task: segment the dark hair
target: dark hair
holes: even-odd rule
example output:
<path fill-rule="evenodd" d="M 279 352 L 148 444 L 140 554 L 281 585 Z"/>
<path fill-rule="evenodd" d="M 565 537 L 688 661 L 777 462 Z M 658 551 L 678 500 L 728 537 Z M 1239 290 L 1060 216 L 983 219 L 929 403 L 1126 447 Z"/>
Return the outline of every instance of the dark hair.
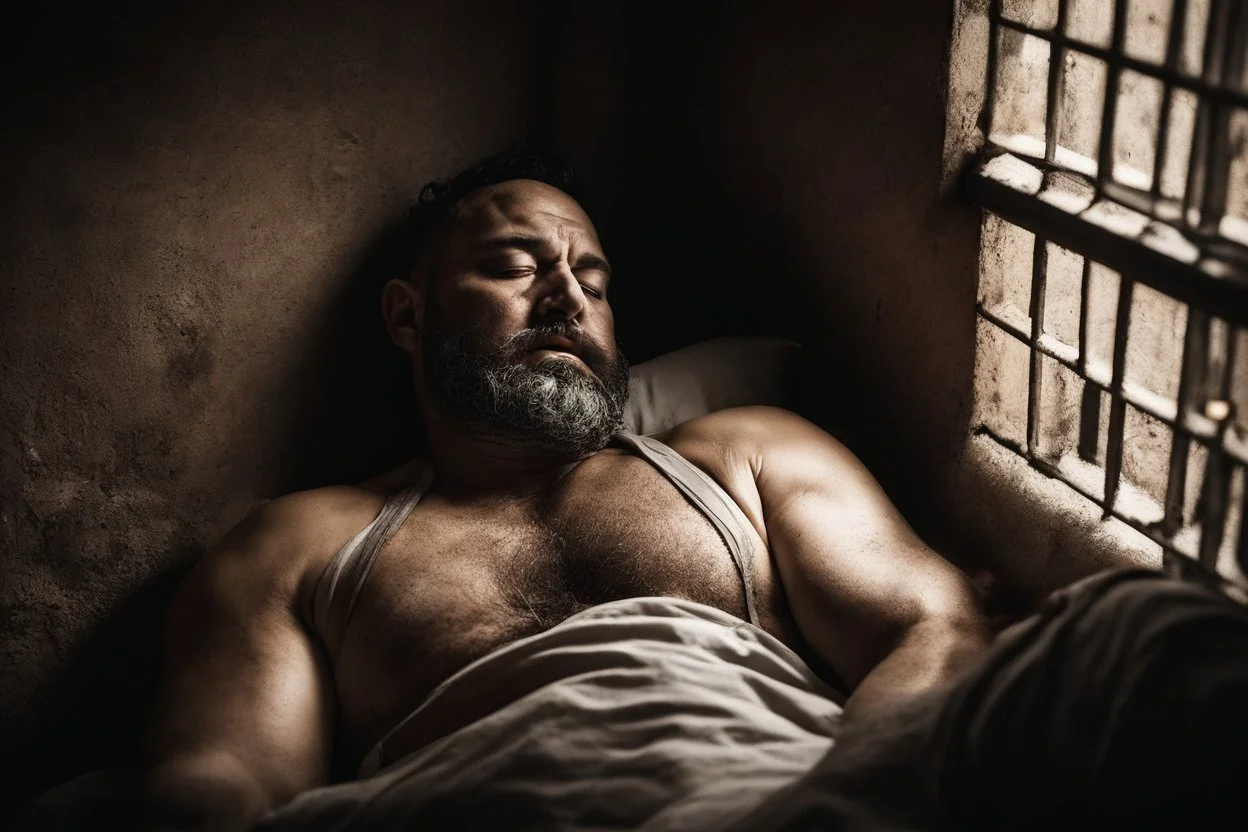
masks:
<path fill-rule="evenodd" d="M 406 227 L 409 250 L 408 269 L 415 264 L 432 231 L 439 228 L 451 218 L 457 206 L 468 193 L 477 189 L 513 180 L 526 179 L 534 180 L 553 186 L 576 198 L 574 174 L 570 166 L 561 159 L 530 149 L 523 148 L 505 151 L 489 157 L 448 179 L 430 182 L 423 187 L 416 201 L 408 211 Z"/>

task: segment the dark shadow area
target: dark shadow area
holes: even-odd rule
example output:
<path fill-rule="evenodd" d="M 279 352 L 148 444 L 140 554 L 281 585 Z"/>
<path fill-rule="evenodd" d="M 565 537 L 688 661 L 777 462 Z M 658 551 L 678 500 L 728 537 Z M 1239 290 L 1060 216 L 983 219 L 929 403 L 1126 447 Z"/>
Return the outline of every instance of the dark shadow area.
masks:
<path fill-rule="evenodd" d="M 387 281 L 407 275 L 409 247 L 403 221 L 398 218 L 379 230 L 363 253 L 332 306 L 296 377 L 303 386 L 298 390 L 286 459 L 291 461 L 281 492 L 359 481 L 399 465 L 419 452 L 421 446 L 420 423 L 413 396 L 409 357 L 390 342 L 380 312 L 380 294 Z"/>
<path fill-rule="evenodd" d="M 610 101 L 611 129 L 601 140 L 609 146 L 604 159 L 578 170 L 585 207 L 597 225 L 602 243 L 616 270 L 611 292 L 617 334 L 631 363 L 637 363 L 713 337 L 763 335 L 798 337 L 784 300 L 768 293 L 766 275 L 746 258 L 732 204 L 723 199 L 720 184 L 708 176 L 701 158 L 706 152 L 696 110 L 691 110 L 683 88 L 698 57 L 697 44 L 716 23 L 721 4 L 706 2 L 667 4 L 647 2 L 627 5 L 628 13 L 619 21 L 607 12 L 600 34 L 626 43 L 618 88 Z M 562 147 L 558 129 L 546 137 L 553 149 L 575 159 L 585 147 Z"/>
<path fill-rule="evenodd" d="M 119 602 L 108 617 L 90 632 L 79 648 L 61 664 L 63 672 L 52 680 L 42 698 L 39 714 L 31 714 L 4 746 L 5 776 L 0 784 L 0 829 L 15 807 L 55 785 L 92 769 L 136 763 L 140 751 L 141 729 L 147 714 L 159 670 L 164 617 L 172 592 L 201 553 L 197 547 L 188 547 L 169 560 L 174 565 L 140 585 L 130 597 Z"/>

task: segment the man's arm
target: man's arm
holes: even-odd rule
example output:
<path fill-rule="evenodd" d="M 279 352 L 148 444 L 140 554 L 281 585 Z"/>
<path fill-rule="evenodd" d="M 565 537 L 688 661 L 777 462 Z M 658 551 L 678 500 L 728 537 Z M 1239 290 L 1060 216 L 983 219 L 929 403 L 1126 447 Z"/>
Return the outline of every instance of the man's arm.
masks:
<path fill-rule="evenodd" d="M 981 652 L 990 639 L 988 627 L 973 589 L 962 573 L 924 544 L 909 527 L 867 469 L 839 442 L 799 416 L 772 408 L 751 408 L 727 413 L 740 421 L 731 430 L 740 436 L 754 476 L 767 538 L 790 606 L 801 632 L 818 655 L 835 669 L 852 689 L 845 715 L 847 720 L 943 682 Z"/>
<path fill-rule="evenodd" d="M 308 522 L 308 495 L 297 495 L 268 503 L 240 525 L 189 574 L 173 600 L 167 623 L 165 665 L 146 739 L 146 763 L 140 799 L 141 828 L 152 830 L 244 829 L 258 816 L 327 779 L 334 710 L 332 688 L 323 656 L 298 619 L 295 603 L 298 591 L 297 545 L 289 530 Z"/>

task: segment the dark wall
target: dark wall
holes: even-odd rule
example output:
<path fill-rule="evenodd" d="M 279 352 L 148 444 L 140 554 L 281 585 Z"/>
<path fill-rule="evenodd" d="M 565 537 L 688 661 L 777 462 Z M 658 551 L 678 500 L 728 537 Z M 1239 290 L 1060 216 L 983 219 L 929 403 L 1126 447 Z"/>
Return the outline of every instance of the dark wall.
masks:
<path fill-rule="evenodd" d="M 736 208 L 721 204 L 717 172 L 707 167 L 707 138 L 691 108 L 699 107 L 697 72 L 718 71 L 699 54 L 705 38 L 716 30 L 727 6 L 722 3 L 609 2 L 592 4 L 559 3 L 554 32 L 555 58 L 542 93 L 546 115 L 541 124 L 543 140 L 572 161 L 583 179 L 585 200 L 613 264 L 612 303 L 621 340 L 630 359 L 640 361 L 705 338 L 733 334 L 777 334 L 792 328 L 783 319 L 785 304 L 760 291 L 740 240 Z"/>
<path fill-rule="evenodd" d="M 618 326 L 625 339 L 664 349 L 710 334 L 780 333 L 795 337 L 807 346 L 808 413 L 847 436 L 915 521 L 934 530 L 944 495 L 935 492 L 951 471 L 966 435 L 973 363 L 978 213 L 956 196 L 941 196 L 947 62 L 954 3 L 913 0 L 853 4 L 778 0 L 770 2 L 607 3 L 563 16 L 556 105 L 546 127 L 610 197 L 601 211 L 606 247 L 624 265 L 614 287 Z"/>
<path fill-rule="evenodd" d="M 131 749 L 151 679 L 160 609 L 176 571 L 264 497 L 377 467 L 382 440 L 399 435 L 393 391 L 377 389 L 386 376 L 370 374 L 360 320 L 375 317 L 358 284 L 376 280 L 380 235 L 424 183 L 531 132 L 541 52 L 538 12 L 526 2 L 202 2 L 57 4 L 47 11 L 6 6 L 4 119 L 0 173 L 0 375 L 0 746 L 3 800 Z"/>

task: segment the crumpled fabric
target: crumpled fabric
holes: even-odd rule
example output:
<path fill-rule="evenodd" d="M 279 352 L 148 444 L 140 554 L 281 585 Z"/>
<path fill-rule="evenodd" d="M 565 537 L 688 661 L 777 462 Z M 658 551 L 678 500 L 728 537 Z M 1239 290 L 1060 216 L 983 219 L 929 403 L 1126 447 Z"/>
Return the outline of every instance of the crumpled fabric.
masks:
<path fill-rule="evenodd" d="M 726 828 L 765 799 L 804 775 L 831 747 L 841 711 L 834 693 L 792 651 L 764 631 L 712 607 L 674 598 L 636 598 L 611 602 L 583 611 L 545 632 L 504 646 L 453 675 L 414 714 L 436 714 L 439 701 L 463 703 L 478 717 L 463 727 L 385 765 L 371 777 L 306 792 L 256 826 L 265 832 L 375 830 L 627 830 L 709 832 Z"/>
<path fill-rule="evenodd" d="M 894 712 L 845 724 L 835 747 L 807 776 L 742 819 L 734 829 L 743 832 L 891 830 L 1213 829 L 1243 815 L 1248 783 L 1248 611 L 1219 592 L 1143 570 L 1121 570 L 1092 576 L 1052 595 L 1035 616 L 1008 632 L 977 662 L 949 684 L 911 701 Z"/>

